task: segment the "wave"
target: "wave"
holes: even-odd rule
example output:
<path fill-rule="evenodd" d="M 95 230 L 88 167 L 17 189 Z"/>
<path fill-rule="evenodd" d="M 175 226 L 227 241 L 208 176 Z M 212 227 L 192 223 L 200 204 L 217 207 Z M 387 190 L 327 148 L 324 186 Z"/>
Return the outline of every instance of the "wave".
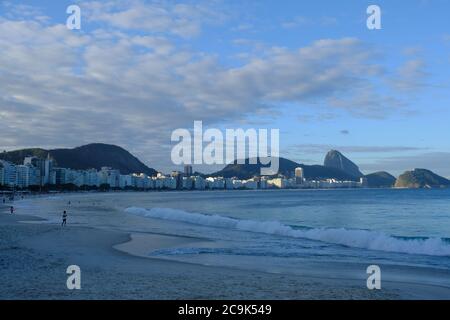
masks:
<path fill-rule="evenodd" d="M 148 209 L 136 207 L 130 207 L 124 210 L 131 214 L 152 218 L 184 222 L 204 226 L 225 228 L 229 229 L 298 238 L 313 240 L 350 247 L 372 250 L 412 254 L 419 254 L 435 256 L 450 256 L 450 244 L 441 238 L 417 238 L 395 237 L 381 232 L 365 230 L 338 228 L 322 228 L 296 229 L 288 225 L 283 224 L 277 221 L 266 221 L 244 220 L 216 215 L 209 215 L 197 213 L 192 213 L 181 210 L 166 208 L 158 208 Z"/>

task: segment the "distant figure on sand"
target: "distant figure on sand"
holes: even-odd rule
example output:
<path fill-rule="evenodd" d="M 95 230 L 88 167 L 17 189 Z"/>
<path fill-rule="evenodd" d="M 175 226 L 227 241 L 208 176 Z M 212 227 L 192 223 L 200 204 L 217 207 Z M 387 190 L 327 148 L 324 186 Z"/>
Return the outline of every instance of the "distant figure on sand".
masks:
<path fill-rule="evenodd" d="M 5 204 L 6 200 L 7 199 L 3 198 L 3 204 Z"/>
<path fill-rule="evenodd" d="M 66 210 L 65 212 L 64 210 L 62 217 L 62 222 L 61 226 L 66 226 L 67 214 Z"/>
<path fill-rule="evenodd" d="M 14 212 L 14 208 L 12 205 L 10 208 L 10 213 L 13 214 Z"/>

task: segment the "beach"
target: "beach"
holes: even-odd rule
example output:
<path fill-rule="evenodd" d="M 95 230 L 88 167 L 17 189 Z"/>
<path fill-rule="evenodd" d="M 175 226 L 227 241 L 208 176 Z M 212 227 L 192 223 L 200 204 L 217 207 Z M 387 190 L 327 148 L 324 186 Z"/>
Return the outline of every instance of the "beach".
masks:
<path fill-rule="evenodd" d="M 3 209 L 0 218 L 0 299 L 338 299 L 342 298 L 367 299 L 386 298 L 386 293 L 381 294 L 361 287 L 336 288 L 332 283 L 326 284 L 324 279 L 307 280 L 299 277 L 247 271 L 227 268 L 210 267 L 134 256 L 113 248 L 114 245 L 128 242 L 130 238 L 128 234 L 91 228 L 69 226 L 63 230 L 59 225 L 52 225 L 36 223 L 20 223 L 25 220 L 35 222 L 36 218 L 9 214 Z M 82 290 L 68 290 L 66 286 L 66 267 L 75 263 L 80 266 L 82 274 Z M 387 297 L 393 298 L 398 297 L 393 293 Z"/>
<path fill-rule="evenodd" d="M 59 219 L 45 219 L 29 213 L 42 203 L 52 202 L 62 204 L 72 198 L 72 203 L 84 201 L 85 195 L 75 195 L 55 200 L 39 199 L 39 201 L 29 200 L 22 209 L 19 202 L 17 213 L 10 215 L 7 207 L 3 206 L 0 211 L 0 299 L 417 299 L 449 298 L 447 286 L 408 281 L 418 275 L 423 278 L 448 276 L 448 270 L 441 270 L 441 275 L 435 270 L 405 266 L 390 266 L 388 280 L 384 281 L 382 290 L 367 290 L 364 263 L 337 263 L 333 266 L 307 262 L 295 265 L 296 273 L 285 272 L 274 268 L 267 271 L 254 270 L 250 267 L 239 267 L 228 265 L 224 257 L 222 266 L 209 262 L 197 263 L 179 261 L 148 253 L 173 248 L 198 248 L 218 246 L 217 241 L 203 237 L 188 236 L 166 232 L 151 231 L 155 220 L 150 220 L 147 227 L 151 230 L 112 227 L 108 225 L 91 225 L 76 220 L 77 210 L 87 210 L 82 204 L 70 206 L 68 227 L 61 228 Z M 69 290 L 66 286 L 67 275 L 66 270 L 69 265 L 78 265 L 81 270 L 81 290 Z M 359 277 L 340 278 L 341 274 L 350 274 L 353 270 L 361 270 Z M 97 196 L 89 195 L 87 202 Z M 130 221 L 133 216 L 122 218 Z M 402 279 L 402 273 L 409 276 Z M 335 269 L 336 274 L 328 271 Z"/>

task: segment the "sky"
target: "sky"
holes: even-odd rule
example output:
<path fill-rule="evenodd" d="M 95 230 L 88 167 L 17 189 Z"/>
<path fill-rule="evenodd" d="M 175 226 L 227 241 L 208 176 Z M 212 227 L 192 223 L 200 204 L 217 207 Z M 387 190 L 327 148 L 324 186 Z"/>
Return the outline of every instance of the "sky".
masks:
<path fill-rule="evenodd" d="M 450 178 L 450 147 L 449 130 L 450 108 L 450 2 L 445 0 L 366 1 L 362 0 L 317 1 L 143 1 L 139 0 L 71 1 L 0 1 L 0 149 L 9 151 L 29 147 L 55 148 L 70 147 L 96 142 L 120 145 L 151 167 L 164 171 L 180 169 L 171 162 L 170 153 L 174 143 L 170 140 L 172 131 L 178 128 L 192 129 L 195 120 L 202 120 L 205 128 L 232 129 L 239 128 L 280 129 L 280 155 L 304 164 L 321 164 L 328 149 L 337 149 L 357 164 L 364 173 L 385 170 L 395 175 L 414 168 L 426 168 Z M 381 9 L 382 30 L 368 30 L 366 7 L 376 3 Z M 81 30 L 69 30 L 66 26 L 67 6 L 77 4 L 81 10 Z M 211 173 L 217 167 L 201 166 L 193 169 Z"/>

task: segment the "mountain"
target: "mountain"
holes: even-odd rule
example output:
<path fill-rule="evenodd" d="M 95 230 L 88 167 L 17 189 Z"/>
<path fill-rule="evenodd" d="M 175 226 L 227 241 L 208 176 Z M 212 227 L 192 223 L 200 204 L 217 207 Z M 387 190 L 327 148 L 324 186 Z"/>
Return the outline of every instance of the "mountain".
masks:
<path fill-rule="evenodd" d="M 395 184 L 395 187 L 400 188 L 435 188 L 450 187 L 450 180 L 449 180 L 438 175 L 429 170 L 423 169 L 415 169 L 412 171 L 407 171 L 398 177 Z"/>
<path fill-rule="evenodd" d="M 381 172 L 377 172 L 364 176 L 367 178 L 368 186 L 374 188 L 381 188 L 386 187 L 388 188 L 393 187 L 396 181 L 396 178 L 390 174 L 384 171 L 379 171 Z"/>
<path fill-rule="evenodd" d="M 16 164 L 22 164 L 25 156 L 36 156 L 42 158 L 46 158 L 48 154 L 55 160 L 56 166 L 80 170 L 94 168 L 98 170 L 104 166 L 111 167 L 119 170 L 121 174 L 144 173 L 151 176 L 156 175 L 157 171 L 148 167 L 126 150 L 118 146 L 98 143 L 94 143 L 71 149 L 59 149 L 47 150 L 38 148 L 26 149 L 0 153 L 0 159 L 6 160 Z"/>
<path fill-rule="evenodd" d="M 288 177 L 294 175 L 295 168 L 300 167 L 304 168 L 304 176 L 308 179 L 323 179 L 334 178 L 340 180 L 354 180 L 356 178 L 338 169 L 316 165 L 305 165 L 280 157 L 279 160 L 279 173 Z M 254 176 L 259 176 L 261 167 L 265 167 L 259 162 L 256 164 L 250 164 L 249 159 L 245 159 L 245 164 L 237 164 L 236 161 L 228 165 L 223 169 L 209 176 L 221 176 L 226 178 L 235 177 L 241 179 L 248 179 Z"/>
<path fill-rule="evenodd" d="M 334 168 L 338 169 L 348 174 L 354 178 L 358 178 L 363 176 L 359 169 L 357 165 L 347 158 L 337 150 L 330 150 L 327 154 L 324 160 L 324 167 Z"/>

